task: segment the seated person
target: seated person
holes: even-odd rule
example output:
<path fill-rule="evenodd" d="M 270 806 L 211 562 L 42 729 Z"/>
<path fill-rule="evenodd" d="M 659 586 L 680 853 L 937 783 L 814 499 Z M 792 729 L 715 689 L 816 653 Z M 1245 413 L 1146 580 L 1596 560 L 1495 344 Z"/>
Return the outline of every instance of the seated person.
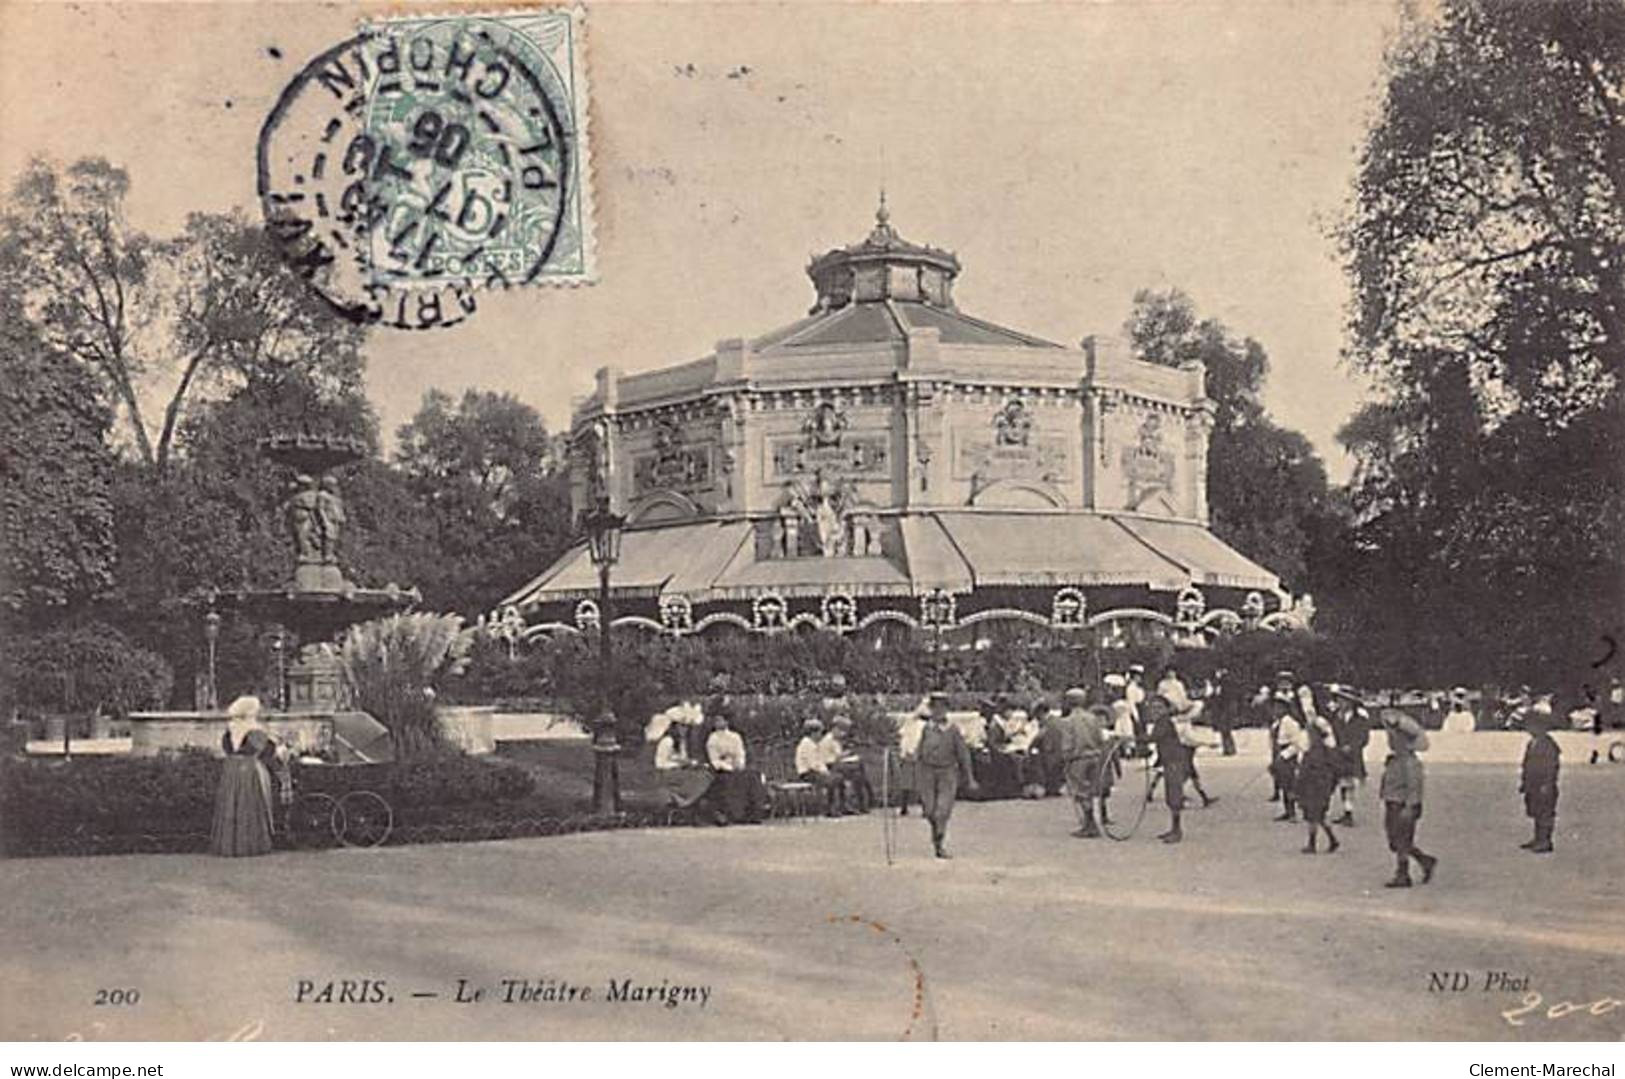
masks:
<path fill-rule="evenodd" d="M 978 778 L 994 797 L 1013 797 L 1020 793 L 1023 786 L 1024 762 L 1031 748 L 1032 736 L 1028 730 L 1026 713 L 1002 703 L 989 719 L 987 725 L 987 741 L 989 750 L 985 764 L 986 778 Z M 982 763 L 973 756 L 973 764 Z"/>
<path fill-rule="evenodd" d="M 713 717 L 713 730 L 706 743 L 707 757 L 716 776 L 715 789 L 719 807 L 718 824 L 734 822 L 760 823 L 765 815 L 767 800 L 763 782 L 759 774 L 746 768 L 746 751 L 742 737 L 730 728 L 728 714 L 724 711 Z"/>
<path fill-rule="evenodd" d="M 796 747 L 794 766 L 799 780 L 813 785 L 825 793 L 826 814 L 833 817 L 846 814 L 844 783 L 832 772 L 826 759 L 822 744 L 825 728 L 822 721 L 814 717 L 806 720 L 803 725 L 803 735 Z"/>
<path fill-rule="evenodd" d="M 1017 794 L 1026 797 L 1041 796 L 1043 779 L 1040 759 L 1037 746 L 1038 726 L 1024 709 L 1012 708 L 1006 719 L 1005 727 L 1008 735 L 1005 751 L 1012 765 Z"/>
<path fill-rule="evenodd" d="M 668 722 L 664 730 L 658 733 L 655 748 L 654 767 L 668 804 L 679 808 L 688 806 L 699 800 L 711 786 L 713 780 L 709 770 L 689 756 L 686 746 L 686 726 L 673 720 Z"/>
<path fill-rule="evenodd" d="M 825 762 L 830 771 L 841 783 L 846 804 L 856 812 L 867 813 L 873 805 L 875 796 L 859 754 L 847 748 L 852 726 L 852 720 L 846 715 L 837 715 L 832 723 L 830 731 L 822 743 Z"/>

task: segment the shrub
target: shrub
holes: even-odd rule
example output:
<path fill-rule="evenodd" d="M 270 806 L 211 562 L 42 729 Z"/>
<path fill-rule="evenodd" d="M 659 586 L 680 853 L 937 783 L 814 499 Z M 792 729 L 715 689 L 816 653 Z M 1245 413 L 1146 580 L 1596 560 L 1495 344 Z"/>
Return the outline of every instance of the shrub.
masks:
<path fill-rule="evenodd" d="M 193 751 L 160 758 L 85 757 L 68 760 L 10 760 L 0 763 L 0 847 L 7 855 L 99 849 L 88 844 L 111 837 L 134 838 L 143 835 L 200 834 L 206 839 L 210 826 L 221 761 L 204 752 Z"/>
<path fill-rule="evenodd" d="M 436 679 L 453 671 L 465 657 L 471 640 L 461 632 L 460 616 L 419 613 L 397 615 L 352 626 L 345 636 L 338 657 L 355 706 L 373 716 L 391 732 L 397 755 L 405 760 L 438 748 L 442 740 L 432 692 Z"/>
<path fill-rule="evenodd" d="M 774 635 L 729 634 L 696 638 L 674 638 L 630 630 L 617 631 L 614 638 L 615 676 L 611 703 L 626 730 L 641 726 L 650 715 L 681 699 L 700 699 L 719 692 L 742 697 L 797 696 L 804 698 L 831 696 L 838 681 L 852 694 L 918 696 L 933 689 L 969 695 L 1008 693 L 1028 697 L 1094 681 L 1104 664 L 1119 669 L 1134 661 L 1156 669 L 1173 651 L 1171 644 L 1131 638 L 1126 647 L 1099 653 L 1086 636 L 1023 626 L 977 628 L 983 647 L 965 647 L 950 633 L 946 648 L 934 649 L 928 635 L 904 632 L 840 636 L 811 629 Z M 597 641 L 595 637 L 567 635 L 518 645 L 511 656 L 504 642 L 476 644 L 467 672 L 446 682 L 451 698 L 467 704 L 515 698 L 544 698 L 581 719 L 597 710 L 599 689 Z"/>
<path fill-rule="evenodd" d="M 151 758 L 86 757 L 63 760 L 0 760 L 0 852 L 8 856 L 60 853 L 108 853 L 146 849 L 150 838 L 171 841 L 163 849 L 203 850 L 207 844 L 222 761 L 199 750 Z M 372 790 L 386 798 L 399 819 L 433 822 L 449 814 L 459 820 L 476 819 L 485 808 L 520 804 L 533 796 L 535 781 L 523 766 L 497 759 L 445 753 L 397 763 L 340 767 L 297 766 L 296 781 L 299 791 L 325 793 L 337 799 L 353 790 Z"/>
<path fill-rule="evenodd" d="M 387 799 L 396 810 L 441 806 L 484 804 L 528 797 L 534 790 L 534 779 L 524 767 L 503 760 L 444 752 L 392 763 L 335 767 L 307 766 L 299 768 L 297 782 L 301 791 L 325 793 L 337 798 L 353 790 L 373 790 Z"/>
<path fill-rule="evenodd" d="M 102 710 L 118 715 L 161 705 L 168 699 L 173 681 L 172 671 L 162 656 L 133 644 L 123 633 L 105 623 L 90 623 L 22 639 L 6 649 L 1 677 L 6 679 L 20 706 L 26 710 L 70 713 Z"/>

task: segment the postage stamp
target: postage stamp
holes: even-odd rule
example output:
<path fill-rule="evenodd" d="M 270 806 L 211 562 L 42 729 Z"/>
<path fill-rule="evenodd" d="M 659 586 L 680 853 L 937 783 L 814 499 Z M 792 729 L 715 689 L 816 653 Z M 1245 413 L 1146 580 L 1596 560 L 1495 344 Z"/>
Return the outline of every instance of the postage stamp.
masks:
<path fill-rule="evenodd" d="M 579 9 L 539 8 L 504 14 L 461 13 L 371 20 L 352 38 L 317 56 L 288 84 L 262 129 L 258 150 L 258 190 L 269 230 L 292 265 L 342 314 L 357 321 L 417 330 L 451 326 L 475 313 L 478 291 L 526 285 L 590 284 L 594 273 L 586 80 Z"/>

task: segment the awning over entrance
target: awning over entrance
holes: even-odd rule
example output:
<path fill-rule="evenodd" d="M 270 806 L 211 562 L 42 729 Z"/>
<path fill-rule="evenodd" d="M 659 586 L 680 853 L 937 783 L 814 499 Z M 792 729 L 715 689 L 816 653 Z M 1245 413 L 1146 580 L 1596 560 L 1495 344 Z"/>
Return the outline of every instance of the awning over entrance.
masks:
<path fill-rule="evenodd" d="M 1037 512 L 950 510 L 903 513 L 884 557 L 759 558 L 751 521 L 680 523 L 626 531 L 611 581 L 616 596 L 646 598 L 681 596 L 695 604 L 777 595 L 787 599 L 844 593 L 854 598 L 919 596 L 940 588 L 960 595 L 982 587 L 1132 586 L 1173 593 L 1190 584 L 1275 592 L 1278 578 L 1221 542 L 1200 524 L 1076 511 Z M 595 597 L 599 578 L 584 547 L 576 547 L 506 601 L 523 607 Z"/>
<path fill-rule="evenodd" d="M 968 591 L 973 585 L 971 568 L 938 519 L 930 515 L 912 515 L 901 518 L 900 526 L 908 572 L 916 590 L 923 593 L 940 588 L 955 593 Z"/>
<path fill-rule="evenodd" d="M 1139 585 L 1158 590 L 1178 590 L 1188 579 L 1183 567 L 1154 549 L 1113 519 L 1103 515 L 1079 513 L 950 513 L 936 515 L 955 546 L 969 563 L 976 586 L 1032 585 L 1043 586 L 1086 585 Z"/>
<path fill-rule="evenodd" d="M 773 594 L 788 598 L 826 595 L 841 592 L 854 597 L 911 595 L 913 590 L 909 576 L 888 558 L 809 557 L 805 558 L 750 561 L 732 567 L 717 579 L 705 599 L 744 599 Z"/>
<path fill-rule="evenodd" d="M 1129 517 L 1120 517 L 1119 523 L 1165 557 L 1180 565 L 1196 584 L 1266 591 L 1279 589 L 1278 577 L 1234 550 L 1200 524 Z"/>

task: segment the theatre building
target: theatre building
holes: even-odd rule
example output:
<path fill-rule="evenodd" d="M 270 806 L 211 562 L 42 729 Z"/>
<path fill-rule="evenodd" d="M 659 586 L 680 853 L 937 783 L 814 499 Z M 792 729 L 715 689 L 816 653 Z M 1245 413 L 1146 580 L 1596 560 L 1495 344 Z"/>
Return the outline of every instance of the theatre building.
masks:
<path fill-rule="evenodd" d="M 675 634 L 816 628 L 849 634 L 892 623 L 973 638 L 1004 621 L 1096 632 L 1107 645 L 1136 632 L 1168 632 L 1193 645 L 1227 627 L 1289 619 L 1277 577 L 1209 532 L 1205 474 L 1212 410 L 1200 365 L 1175 368 L 1136 361 L 1122 344 L 1089 338 L 1070 348 L 961 312 L 953 295 L 961 264 L 951 252 L 902 240 L 882 205 L 874 228 L 862 242 L 815 257 L 807 268 L 816 299 L 807 317 L 757 336 L 724 339 L 704 358 L 634 375 L 606 366 L 572 415 L 572 498 L 577 514 L 607 501 L 628 520 L 612 575 L 613 623 Z M 507 599 L 503 616 L 529 633 L 578 631 L 597 625 L 598 571 L 580 543 Z"/>

